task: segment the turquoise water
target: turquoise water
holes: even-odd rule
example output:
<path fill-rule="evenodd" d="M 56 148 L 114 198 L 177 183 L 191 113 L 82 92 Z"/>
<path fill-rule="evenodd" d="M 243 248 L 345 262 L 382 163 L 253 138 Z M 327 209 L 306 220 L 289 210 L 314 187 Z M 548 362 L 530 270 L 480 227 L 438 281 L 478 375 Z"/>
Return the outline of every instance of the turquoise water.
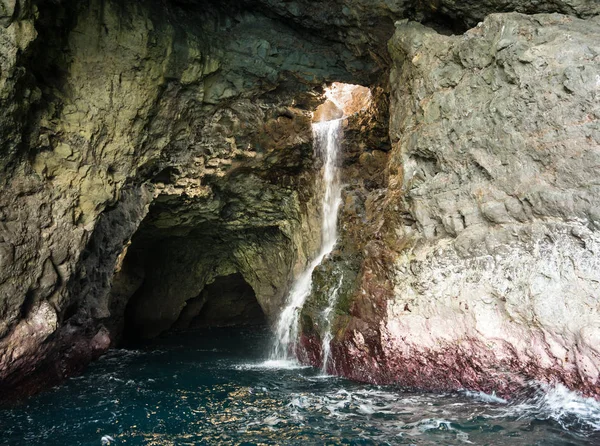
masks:
<path fill-rule="evenodd" d="M 507 403 L 492 396 L 468 392 L 446 393 L 409 392 L 397 388 L 364 385 L 337 378 L 320 376 L 319 371 L 311 368 L 294 368 L 290 363 L 264 364 L 263 359 L 268 350 L 269 336 L 263 329 L 242 331 L 222 330 L 201 331 L 162 339 L 151 345 L 134 350 L 114 350 L 89 367 L 85 375 L 68 380 L 60 386 L 0 412 L 0 429 L 4 445 L 102 445 L 102 438 L 113 445 L 182 445 L 325 444 L 372 445 L 389 444 L 442 445 L 600 445 L 600 403 L 580 397 L 561 388 L 538 390 L 517 402 Z"/>

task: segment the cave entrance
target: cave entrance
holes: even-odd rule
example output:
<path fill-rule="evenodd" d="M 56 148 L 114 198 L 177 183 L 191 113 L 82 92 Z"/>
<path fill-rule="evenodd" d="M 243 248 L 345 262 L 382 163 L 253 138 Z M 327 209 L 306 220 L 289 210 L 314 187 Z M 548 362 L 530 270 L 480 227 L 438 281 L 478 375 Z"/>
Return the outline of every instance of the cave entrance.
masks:
<path fill-rule="evenodd" d="M 225 276 L 219 276 L 211 283 L 207 285 L 197 297 L 188 300 L 173 328 L 179 331 L 183 330 L 212 327 L 233 327 L 266 325 L 267 321 L 265 315 L 256 298 L 255 292 L 240 273 L 236 273 Z"/>
<path fill-rule="evenodd" d="M 325 102 L 318 106 L 313 115 L 313 122 L 317 122 L 328 121 L 347 117 L 368 109 L 372 102 L 372 94 L 370 88 L 359 85 L 335 82 L 325 88 Z"/>

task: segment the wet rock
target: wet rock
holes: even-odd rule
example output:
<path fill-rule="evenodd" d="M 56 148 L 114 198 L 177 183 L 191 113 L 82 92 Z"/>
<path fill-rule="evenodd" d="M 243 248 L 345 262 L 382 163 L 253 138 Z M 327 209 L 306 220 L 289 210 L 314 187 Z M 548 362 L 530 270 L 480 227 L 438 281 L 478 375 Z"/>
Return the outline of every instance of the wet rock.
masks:
<path fill-rule="evenodd" d="M 128 5 L 101 0 L 80 4 L 68 2 L 0 4 L 0 61 L 0 237 L 2 241 L 0 283 L 0 388 L 14 388 L 21 379 L 39 369 L 39 383 L 79 370 L 88 360 L 120 340 L 128 300 L 142 288 L 148 289 L 146 264 L 132 259 L 140 253 L 136 241 L 146 240 L 150 246 L 170 246 L 166 239 L 191 236 L 199 249 L 222 231 L 230 237 L 213 244 L 229 255 L 217 269 L 233 265 L 246 274 L 267 314 L 275 314 L 294 271 L 300 269 L 316 243 L 311 226 L 317 218 L 310 183 L 314 170 L 310 134 L 310 110 L 293 109 L 295 98 L 317 97 L 322 83 L 336 79 L 356 80 L 372 70 L 369 59 L 357 60 L 346 47 L 312 36 L 304 39 L 297 31 L 262 14 L 235 8 L 226 12 L 216 7 L 183 10 L 180 5 L 151 1 Z M 164 330 L 177 319 L 186 299 L 198 295 L 182 293 L 164 308 L 154 304 L 159 288 L 148 293 L 148 320 L 165 320 Z M 44 324 L 51 336 L 35 337 L 24 343 L 20 332 L 37 308 L 52 308 L 55 314 Z M 275 246 L 259 241 L 262 234 L 277 233 Z M 182 291 L 188 283 L 173 276 Z M 216 222 L 214 229 L 196 237 Z M 200 260 L 191 256 L 189 266 Z M 143 230 L 132 240 L 141 223 Z"/>
<path fill-rule="evenodd" d="M 342 232 L 341 246 L 352 245 L 346 238 L 362 226 L 368 240 L 353 256 L 358 259 L 356 288 L 349 294 L 351 302 L 332 346 L 333 370 L 355 379 L 441 389 L 471 388 L 510 394 L 530 380 L 561 383 L 590 395 L 600 396 L 597 300 L 598 264 L 596 210 L 599 205 L 595 177 L 599 145 L 598 92 L 600 41 L 598 19 L 582 20 L 563 15 L 494 14 L 463 36 L 445 36 L 414 22 L 399 22 L 389 47 L 394 63 L 390 76 L 391 98 L 390 131 L 392 146 L 387 167 L 387 188 L 369 203 L 378 211 L 368 224 L 354 222 L 355 230 Z M 316 344 L 307 328 L 307 349 Z M 572 234 L 583 234 L 584 242 Z"/>

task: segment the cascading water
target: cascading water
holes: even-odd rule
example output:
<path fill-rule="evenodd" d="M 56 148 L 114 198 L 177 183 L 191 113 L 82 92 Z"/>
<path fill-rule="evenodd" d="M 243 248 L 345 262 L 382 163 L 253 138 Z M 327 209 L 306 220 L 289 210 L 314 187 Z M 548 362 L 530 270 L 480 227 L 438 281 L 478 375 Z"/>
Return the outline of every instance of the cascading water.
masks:
<path fill-rule="evenodd" d="M 321 246 L 318 254 L 315 258 L 293 284 L 286 306 L 281 313 L 276 327 L 275 340 L 271 354 L 271 360 L 288 360 L 293 357 L 298 337 L 298 323 L 301 310 L 312 289 L 312 275 L 314 270 L 333 249 L 337 240 L 337 216 L 339 207 L 341 203 L 341 187 L 338 163 L 340 147 L 341 120 L 332 120 L 313 124 L 313 132 L 316 152 L 323 157 L 324 164 L 322 180 L 323 188 L 322 213 Z"/>
<path fill-rule="evenodd" d="M 322 314 L 324 322 L 324 332 L 321 334 L 322 342 L 321 350 L 322 354 L 322 365 L 321 370 L 323 374 L 327 374 L 327 366 L 329 361 L 331 348 L 331 340 L 333 339 L 332 328 L 332 322 L 331 317 L 337 303 L 339 291 L 343 282 L 343 274 L 342 274 L 337 285 L 330 294 L 327 307 Z"/>

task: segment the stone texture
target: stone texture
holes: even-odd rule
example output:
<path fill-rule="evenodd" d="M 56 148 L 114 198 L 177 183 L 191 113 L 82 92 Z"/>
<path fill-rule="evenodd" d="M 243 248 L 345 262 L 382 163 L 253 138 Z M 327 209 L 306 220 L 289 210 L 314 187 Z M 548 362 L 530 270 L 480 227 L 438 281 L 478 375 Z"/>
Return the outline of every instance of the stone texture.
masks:
<path fill-rule="evenodd" d="M 313 121 L 318 122 L 334 120 L 342 118 L 344 116 L 344 112 L 331 100 L 327 100 L 316 109 L 313 115 Z"/>
<path fill-rule="evenodd" d="M 245 102 L 216 117 L 227 126 L 218 125 L 211 119 L 206 128 L 208 159 L 188 166 L 182 164 L 157 178 L 155 185 L 157 195 L 149 214 L 136 234 L 124 261 L 129 272 L 134 271 L 133 281 L 141 274 L 146 278 L 128 308 L 132 324 L 139 337 L 152 337 L 169 328 L 177 319 L 186 301 L 199 295 L 204 287 L 218 276 L 240 273 L 255 291 L 257 299 L 270 321 L 275 319 L 293 274 L 300 271 L 319 242 L 315 237 L 319 223 L 318 200 L 314 193 L 314 174 L 309 113 L 289 108 L 264 113 L 256 104 Z M 238 146 L 252 149 L 242 151 Z M 221 139 L 225 147 L 218 147 Z"/>
<path fill-rule="evenodd" d="M 316 273 L 316 291 L 303 319 L 307 345 L 316 339 L 315 314 L 328 290 L 344 276 L 335 326 L 337 370 L 358 379 L 484 388 L 510 388 L 497 367 L 525 377 L 554 377 L 594 395 L 597 362 L 594 291 L 598 215 L 594 175 L 597 149 L 598 18 L 583 21 L 567 16 L 494 16 L 464 36 L 448 37 L 416 24 L 401 24 L 387 51 L 395 20 L 412 17 L 446 34 L 461 32 L 495 11 L 559 12 L 581 17 L 598 15 L 600 6 L 596 0 L 510 1 L 397 1 L 331 0 L 323 2 L 264 0 L 225 3 L 188 0 L 123 2 L 107 0 L 69 1 L 0 0 L 0 391 L 4 397 L 35 391 L 77 371 L 121 338 L 126 321 L 136 336 L 151 337 L 173 326 L 188 303 L 219 275 L 242 274 L 269 320 L 277 313 L 288 286 L 318 245 L 318 201 L 313 186 L 317 169 L 311 148 L 310 113 L 322 99 L 323 82 L 338 81 L 371 85 L 375 99 L 369 109 L 347 120 L 344 174 L 347 180 L 339 248 Z M 422 320 L 429 318 L 441 327 L 448 316 L 458 318 L 453 333 L 432 332 Z M 562 306 L 559 288 L 575 295 L 571 304 Z M 507 313 L 517 321 L 507 329 L 488 321 L 507 321 Z M 570 320 L 561 321 L 543 311 L 549 307 Z M 516 281 L 513 289 L 497 278 L 511 276 Z M 400 340 L 405 332 L 415 333 L 412 344 Z M 438 285 L 432 281 L 443 273 L 451 278 Z M 463 350 L 457 349 L 458 339 L 469 339 Z M 391 67 L 391 83 L 380 78 Z M 443 338 L 445 351 L 431 347 Z M 477 331 L 482 322 L 495 333 Z M 463 289 L 457 308 L 453 294 Z"/>
<path fill-rule="evenodd" d="M 231 275 L 217 277 L 214 282 L 205 287 L 200 296 L 188 302 L 175 326 L 181 330 L 208 327 L 247 326 L 263 325 L 265 321 L 265 316 L 255 296 L 253 289 L 244 279 L 240 273 Z"/>
<path fill-rule="evenodd" d="M 330 261 L 329 270 L 352 276 L 353 284 L 341 294 L 335 329 L 332 370 L 355 379 L 430 388 L 470 388 L 509 394 L 532 379 L 561 383 L 590 395 L 600 396 L 599 306 L 597 284 L 600 279 L 597 214 L 599 207 L 597 169 L 600 146 L 600 38 L 598 17 L 586 21 L 559 14 L 529 16 L 514 14 L 494 14 L 463 36 L 445 36 L 414 22 L 399 22 L 389 47 L 394 63 L 390 76 L 391 96 L 390 131 L 392 148 L 386 168 L 387 188 L 373 193 L 365 200 L 366 218 L 356 226 L 371 235 L 354 250 Z M 305 310 L 305 342 L 308 360 L 319 364 L 318 297 L 313 297 L 313 306 Z M 320 287 L 326 293 L 337 281 L 328 279 Z M 344 232 L 341 247 L 352 245 L 347 239 L 353 232 Z"/>
<path fill-rule="evenodd" d="M 325 91 L 325 96 L 343 111 L 343 116 L 350 116 L 358 113 L 366 109 L 370 106 L 372 99 L 372 94 L 370 88 L 358 85 L 346 84 L 347 83 L 333 82 Z"/>
<path fill-rule="evenodd" d="M 425 23 L 446 33 L 461 33 L 481 21 L 490 13 L 515 11 L 530 14 L 544 12 L 555 12 L 587 18 L 600 14 L 600 4 L 595 0 L 509 0 L 505 1 L 489 0 L 434 0 L 430 1 L 412 0 L 332 0 L 315 2 L 308 0 L 281 1 L 277 0 L 245 0 L 247 4 L 263 6 L 263 10 L 304 27 L 317 30 L 331 39 L 343 42 L 358 55 L 370 54 L 385 67 L 389 60 L 384 46 L 394 33 L 394 22 L 399 19 L 408 18 Z"/>
<path fill-rule="evenodd" d="M 0 161 L 2 189 L 0 200 L 0 386 L 5 394 L 29 374 L 31 391 L 79 369 L 120 337 L 128 298 L 143 285 L 145 273 L 136 262 L 127 261 L 129 251 L 138 251 L 133 236 L 142 222 L 138 239 L 152 244 L 194 232 L 215 222 L 246 247 L 227 247 L 270 315 L 274 312 L 295 269 L 301 268 L 312 243 L 309 219 L 317 217 L 311 206 L 312 188 L 299 189 L 313 173 L 309 112 L 323 82 L 332 79 L 358 80 L 374 69 L 368 60 L 357 60 L 346 48 L 298 32 L 263 15 L 239 10 L 225 11 L 218 7 L 186 10 L 161 2 L 147 1 L 125 4 L 110 1 L 29 3 L 2 3 L 0 35 Z M 267 257 L 257 238 L 243 239 L 251 230 L 278 233 L 273 255 Z M 185 300 L 170 303 L 169 325 L 176 320 Z M 204 238 L 218 235 L 216 228 Z M 275 267 L 280 275 L 269 277 Z"/>

